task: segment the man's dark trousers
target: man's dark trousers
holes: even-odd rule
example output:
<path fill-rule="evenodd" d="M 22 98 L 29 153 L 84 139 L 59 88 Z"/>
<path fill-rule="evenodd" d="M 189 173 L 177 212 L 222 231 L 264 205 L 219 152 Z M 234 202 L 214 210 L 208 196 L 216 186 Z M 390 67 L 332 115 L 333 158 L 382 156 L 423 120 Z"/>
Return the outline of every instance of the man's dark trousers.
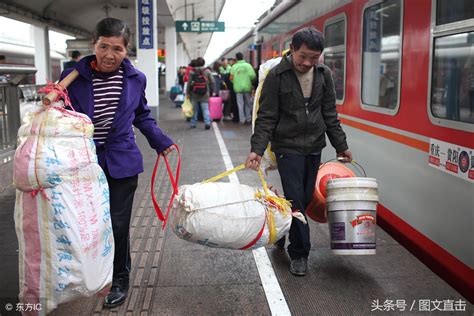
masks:
<path fill-rule="evenodd" d="M 110 210 L 115 247 L 113 279 L 122 278 L 128 279 L 130 274 L 131 266 L 129 231 L 134 195 L 138 185 L 138 175 L 121 179 L 115 179 L 106 173 L 110 194 Z"/>
<path fill-rule="evenodd" d="M 316 178 L 321 157 L 321 154 L 313 154 L 309 155 L 297 154 L 286 154 L 276 153 L 278 167 L 285 196 L 286 199 L 291 201 L 293 211 L 299 211 L 305 214 L 306 208 L 312 200 Z M 288 252 L 291 259 L 307 258 L 311 247 L 309 231 L 309 226 L 294 218 L 291 225 L 289 236 L 290 243 L 288 247 Z"/>

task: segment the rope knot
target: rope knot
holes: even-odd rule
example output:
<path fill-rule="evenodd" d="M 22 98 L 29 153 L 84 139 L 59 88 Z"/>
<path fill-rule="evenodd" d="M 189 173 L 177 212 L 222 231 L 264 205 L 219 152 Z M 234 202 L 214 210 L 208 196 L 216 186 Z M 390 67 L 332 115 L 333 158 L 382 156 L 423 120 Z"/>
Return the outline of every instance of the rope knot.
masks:
<path fill-rule="evenodd" d="M 38 193 L 40 193 L 42 197 L 48 200 L 50 200 L 48 196 L 46 194 L 44 190 L 45 189 L 41 187 L 38 189 L 34 190 L 30 193 L 33 198 L 35 198 L 36 197 Z"/>
<path fill-rule="evenodd" d="M 70 106 L 71 104 L 68 94 L 67 90 L 61 85 L 55 83 L 48 80 L 47 82 L 48 82 L 46 86 L 38 90 L 38 93 L 43 93 L 47 94 L 51 92 L 55 92 L 57 95 L 57 100 L 61 98 L 64 100 L 64 105 L 66 106 Z"/>

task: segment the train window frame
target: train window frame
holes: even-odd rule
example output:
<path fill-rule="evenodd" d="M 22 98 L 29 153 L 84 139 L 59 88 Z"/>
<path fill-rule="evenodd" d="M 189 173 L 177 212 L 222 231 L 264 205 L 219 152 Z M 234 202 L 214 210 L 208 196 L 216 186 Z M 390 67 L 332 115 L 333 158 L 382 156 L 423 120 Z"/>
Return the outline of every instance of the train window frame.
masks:
<path fill-rule="evenodd" d="M 427 111 L 430 122 L 434 125 L 463 131 L 474 132 L 474 124 L 466 122 L 451 120 L 434 116 L 432 110 L 432 100 L 431 95 L 432 89 L 432 85 L 434 54 L 435 47 L 434 46 L 436 38 L 441 37 L 469 32 L 474 32 L 474 18 L 438 25 L 436 25 L 436 20 L 437 0 L 432 0 L 430 30 L 429 62 L 427 91 Z"/>
<path fill-rule="evenodd" d="M 397 115 L 399 111 L 401 103 L 401 86 L 403 74 L 402 75 L 403 55 L 404 25 L 404 0 L 400 0 L 400 39 L 399 52 L 398 77 L 397 100 L 396 106 L 392 109 L 377 106 L 366 103 L 365 104 L 362 97 L 363 93 L 362 89 L 363 87 L 363 49 L 364 27 L 364 17 L 366 10 L 372 7 L 381 4 L 387 0 L 372 0 L 374 1 L 369 1 L 364 5 L 362 9 L 361 19 L 360 40 L 361 38 L 360 47 L 360 67 L 359 96 L 359 100 L 361 109 L 372 112 L 376 112 L 382 114 L 393 116 Z"/>
<path fill-rule="evenodd" d="M 326 28 L 331 25 L 339 22 L 344 21 L 344 41 L 343 45 L 339 45 L 328 49 L 326 46 L 323 53 L 330 52 L 338 53 L 344 51 L 344 64 L 343 87 L 343 94 L 342 99 L 336 99 L 336 104 L 341 105 L 345 103 L 346 89 L 347 65 L 347 26 L 348 22 L 347 20 L 347 16 L 345 12 L 344 12 L 327 19 L 324 23 L 323 29 L 325 40 L 326 38 Z"/>

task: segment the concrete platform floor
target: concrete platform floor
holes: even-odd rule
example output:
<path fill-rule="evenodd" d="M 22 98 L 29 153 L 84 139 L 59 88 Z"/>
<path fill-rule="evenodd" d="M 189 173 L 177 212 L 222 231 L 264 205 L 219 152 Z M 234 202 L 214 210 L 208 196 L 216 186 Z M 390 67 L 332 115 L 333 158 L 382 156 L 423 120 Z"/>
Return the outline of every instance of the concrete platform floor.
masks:
<path fill-rule="evenodd" d="M 138 140 L 143 153 L 146 171 L 139 177 L 139 186 L 135 197 L 131 228 L 132 274 L 131 287 L 128 298 L 124 305 L 114 309 L 102 309 L 102 298 L 95 297 L 81 299 L 61 305 L 50 315 L 270 315 L 271 312 L 252 252 L 210 248 L 178 239 L 169 229 L 161 231 L 161 225 L 154 212 L 149 193 L 151 173 L 157 154 L 147 146 L 146 140 L 140 134 Z M 271 261 L 289 309 L 293 315 L 364 315 L 375 312 L 386 314 L 412 314 L 473 315 L 473 306 L 464 298 L 382 230 L 377 228 L 377 256 L 337 256 L 330 254 L 328 226 L 310 221 L 312 248 L 309 260 L 310 271 L 306 277 L 293 277 L 288 270 L 289 258 L 283 250 L 268 245 L 266 251 Z M 234 166 L 243 163 L 249 150 L 250 125 L 241 125 L 230 122 L 219 122 L 210 130 L 205 130 L 202 122 L 196 129 L 189 129 L 179 110 L 168 100 L 161 99 L 159 126 L 180 145 L 182 164 L 180 184 L 195 183 L 225 171 L 225 165 L 213 129 L 217 127 L 222 135 Z M 16 297 L 18 291 L 17 244 L 13 221 L 14 189 L 10 188 L 0 194 L 0 298 Z M 156 189 L 162 208 L 166 206 L 171 193 L 171 188 L 163 164 L 159 171 Z M 245 170 L 237 174 L 241 183 L 256 186 L 260 186 L 256 172 Z M 267 180 L 282 192 L 278 172 L 272 171 Z M 171 154 L 171 164 L 175 167 L 177 163 L 176 154 Z M 453 311 L 447 311 L 445 307 L 449 305 L 453 304 Z M 423 311 L 423 306 L 428 306 L 430 311 Z"/>

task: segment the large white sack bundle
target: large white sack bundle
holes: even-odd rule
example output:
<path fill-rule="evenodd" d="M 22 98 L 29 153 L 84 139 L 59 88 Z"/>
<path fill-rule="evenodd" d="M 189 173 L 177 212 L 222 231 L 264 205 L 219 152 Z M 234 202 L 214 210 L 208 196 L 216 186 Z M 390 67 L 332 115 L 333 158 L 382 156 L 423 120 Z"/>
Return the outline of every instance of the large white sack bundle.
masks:
<path fill-rule="evenodd" d="M 180 186 L 173 205 L 171 220 L 171 226 L 176 235 L 182 239 L 214 247 L 237 249 L 254 249 L 274 242 L 284 236 L 290 229 L 292 218 L 291 205 L 281 203 L 282 207 L 278 209 L 273 201 L 264 195 L 261 190 L 245 185 L 232 183 L 212 182 Z M 273 193 L 269 192 L 270 196 L 277 197 Z"/>
<path fill-rule="evenodd" d="M 252 124 L 252 133 L 254 132 L 257 115 L 259 108 L 259 101 L 264 82 L 265 79 L 271 69 L 278 65 L 281 61 L 282 57 L 278 57 L 269 60 L 264 63 L 260 65 L 259 72 L 259 82 L 255 94 L 253 107 Z M 271 144 L 269 144 L 262 157 L 261 164 L 261 168 L 265 171 L 277 169 L 277 164 L 275 155 L 271 149 Z"/>
<path fill-rule="evenodd" d="M 92 163 L 97 164 L 97 158 L 95 152 L 95 148 L 92 137 L 93 133 L 93 125 L 88 117 L 84 114 L 66 110 L 59 103 L 45 108 L 40 105 L 33 106 L 30 112 L 26 113 L 18 132 L 20 143 L 15 153 L 13 182 L 17 188 L 26 192 L 54 186 L 61 182 L 71 180 L 75 169 L 83 168 Z"/>
<path fill-rule="evenodd" d="M 43 312 L 51 312 L 58 304 L 73 300 L 80 296 L 91 296 L 103 290 L 107 290 L 112 281 L 114 248 L 109 202 L 109 190 L 105 174 L 97 163 L 94 144 L 92 140 L 93 126 L 89 119 L 84 115 L 62 109 L 60 103 L 46 108 L 39 106 L 26 115 L 20 130 L 21 142 L 15 154 L 14 171 L 17 190 L 14 219 L 19 245 L 20 300 L 26 304 L 42 303 Z"/>

